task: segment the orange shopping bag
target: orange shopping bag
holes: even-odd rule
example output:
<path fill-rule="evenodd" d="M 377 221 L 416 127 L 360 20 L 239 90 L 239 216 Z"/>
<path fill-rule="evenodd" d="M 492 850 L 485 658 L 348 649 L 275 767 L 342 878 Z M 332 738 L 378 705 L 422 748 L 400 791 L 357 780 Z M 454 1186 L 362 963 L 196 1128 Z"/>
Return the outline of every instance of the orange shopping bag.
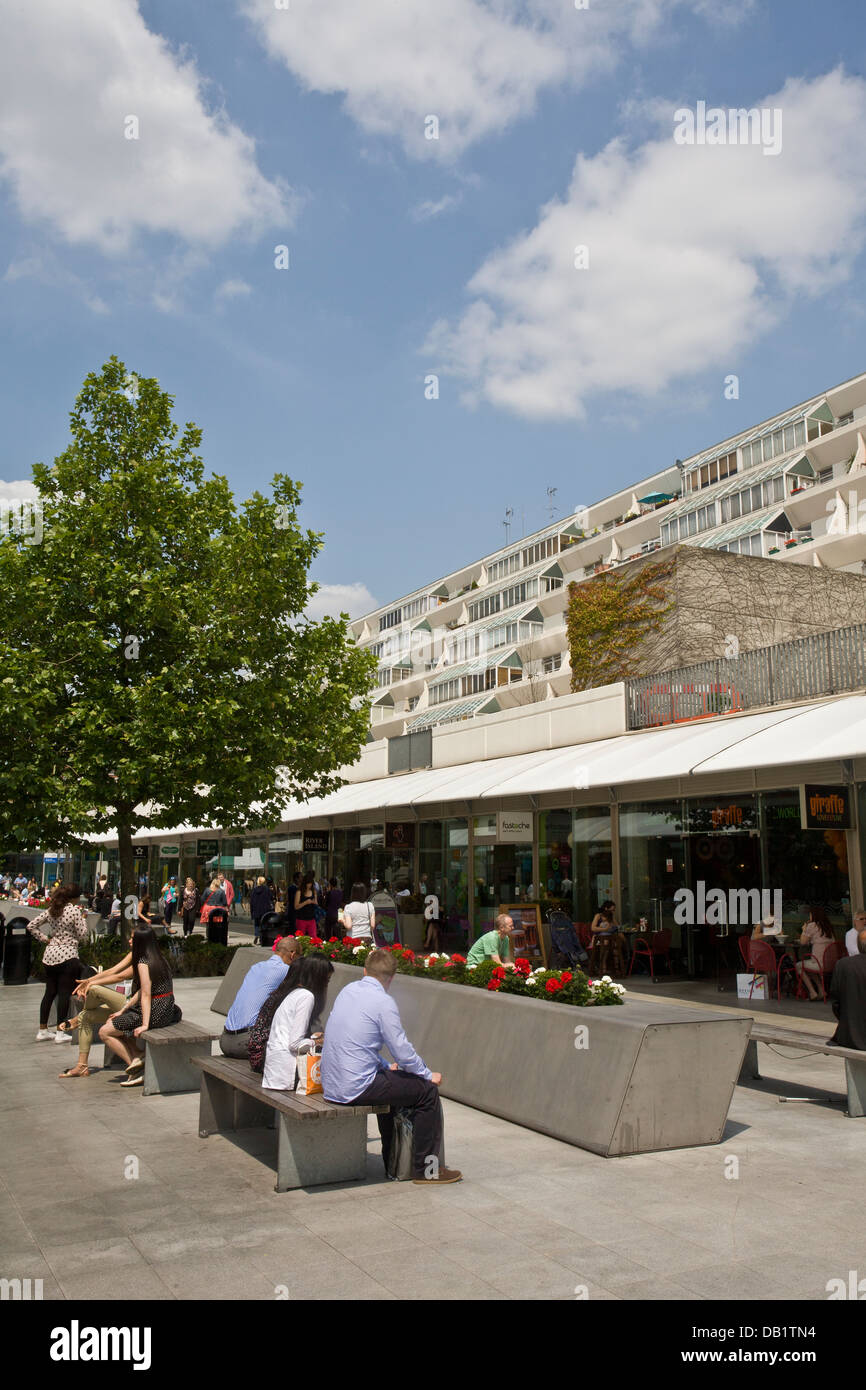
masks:
<path fill-rule="evenodd" d="M 321 1081 L 321 1051 L 312 1050 L 307 1053 L 298 1055 L 298 1079 L 297 1094 L 302 1095 L 312 1095 L 322 1093 L 323 1089 Z"/>

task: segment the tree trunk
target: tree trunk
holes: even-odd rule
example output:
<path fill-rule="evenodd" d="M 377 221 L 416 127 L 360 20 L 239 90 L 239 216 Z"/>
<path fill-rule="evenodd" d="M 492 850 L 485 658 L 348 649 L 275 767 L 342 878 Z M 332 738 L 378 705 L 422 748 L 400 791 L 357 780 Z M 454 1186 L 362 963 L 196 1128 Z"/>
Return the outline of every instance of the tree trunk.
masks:
<path fill-rule="evenodd" d="M 128 821 L 119 815 L 117 824 L 119 859 L 121 911 L 121 934 L 124 942 L 128 942 L 137 922 L 138 886 L 135 881 L 132 831 Z"/>

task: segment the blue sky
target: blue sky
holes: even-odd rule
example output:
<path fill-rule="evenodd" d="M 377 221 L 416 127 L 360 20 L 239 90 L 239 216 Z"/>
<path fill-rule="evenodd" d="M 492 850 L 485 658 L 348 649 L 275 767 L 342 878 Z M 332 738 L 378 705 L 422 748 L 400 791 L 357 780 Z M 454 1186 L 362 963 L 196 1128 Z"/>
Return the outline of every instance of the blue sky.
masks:
<path fill-rule="evenodd" d="M 205 461 L 243 496 L 282 470 L 304 482 L 303 521 L 327 534 L 315 571 L 329 606 L 382 603 L 503 544 L 506 505 L 532 529 L 547 522 L 547 486 L 565 514 L 866 368 L 862 289 L 866 186 L 863 158 L 866 20 L 858 0 L 779 0 L 592 0 L 584 13 L 563 0 L 296 0 L 284 12 L 267 0 L 6 0 L 0 22 L 0 283 L 4 441 L 0 478 L 11 483 L 65 447 L 68 411 L 82 378 L 114 352 L 176 396 L 176 416 L 203 426 Z M 700 101 L 722 108 L 764 106 L 782 110 L 782 151 L 676 147 L 672 112 Z M 439 141 L 424 140 L 426 115 L 439 115 Z M 289 246 L 290 269 L 274 269 L 274 246 Z M 589 269 L 574 269 L 575 244 L 589 246 Z M 439 375 L 439 399 L 424 399 L 426 374 Z M 739 375 L 739 400 L 724 399 L 727 374 Z M 139 115 L 139 140 L 123 138 L 127 115 Z"/>

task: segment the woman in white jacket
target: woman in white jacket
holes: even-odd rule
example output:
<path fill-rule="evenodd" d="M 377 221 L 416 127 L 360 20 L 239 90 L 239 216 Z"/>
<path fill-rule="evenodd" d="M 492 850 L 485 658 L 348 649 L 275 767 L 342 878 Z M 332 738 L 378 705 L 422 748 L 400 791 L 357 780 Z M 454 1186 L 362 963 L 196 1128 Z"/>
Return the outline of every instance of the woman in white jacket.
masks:
<path fill-rule="evenodd" d="M 275 1005 L 265 1056 L 263 1088 L 279 1090 L 294 1090 L 297 1078 L 297 1059 L 299 1051 L 321 1041 L 322 1033 L 312 1033 L 312 1024 L 318 1020 L 324 1009 L 329 981 L 333 971 L 333 964 L 322 953 L 312 953 L 304 956 L 297 974 L 291 972 L 284 983 L 266 1001 L 262 1012 Z"/>

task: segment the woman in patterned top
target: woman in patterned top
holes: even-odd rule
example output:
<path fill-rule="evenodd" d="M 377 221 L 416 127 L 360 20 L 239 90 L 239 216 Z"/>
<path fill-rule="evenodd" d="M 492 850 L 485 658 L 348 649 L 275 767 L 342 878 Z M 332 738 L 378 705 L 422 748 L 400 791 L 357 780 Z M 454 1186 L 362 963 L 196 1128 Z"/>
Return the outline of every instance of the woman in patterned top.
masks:
<path fill-rule="evenodd" d="M 133 1040 L 148 1030 L 169 1026 L 181 1020 L 182 1014 L 174 999 L 170 966 L 159 949 L 155 932 L 149 927 L 138 927 L 131 936 L 133 994 L 122 1009 L 110 1017 L 100 1030 L 100 1038 L 127 1062 L 127 1079 L 121 1086 L 136 1086 L 143 1084 L 143 1058 Z"/>
<path fill-rule="evenodd" d="M 55 1031 L 47 1027 L 52 1003 L 57 999 L 57 1024 L 63 1024 L 67 1018 L 71 993 L 85 969 L 78 957 L 79 943 L 88 932 L 85 913 L 77 902 L 81 892 L 78 886 L 60 884 L 53 891 L 49 908 L 27 924 L 27 929 L 39 941 L 46 944 L 43 960 L 46 980 L 46 987 L 40 1006 L 40 1024 L 36 1040 L 41 1041 L 55 1038 Z M 51 927 L 48 936 L 40 929 L 43 923 Z"/>

